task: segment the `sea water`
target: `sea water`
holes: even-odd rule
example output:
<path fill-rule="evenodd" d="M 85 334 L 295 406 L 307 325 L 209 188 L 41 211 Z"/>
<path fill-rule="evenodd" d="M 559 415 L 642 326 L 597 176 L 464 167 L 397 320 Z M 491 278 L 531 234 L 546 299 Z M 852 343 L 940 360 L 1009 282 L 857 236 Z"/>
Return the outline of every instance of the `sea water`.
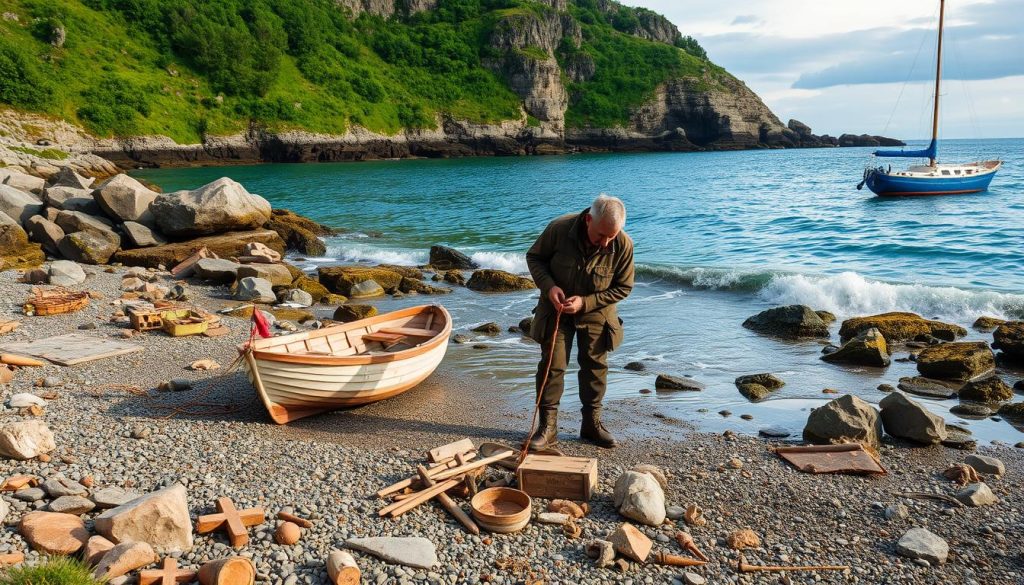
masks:
<path fill-rule="evenodd" d="M 449 245 L 469 254 L 480 266 L 526 273 L 525 251 L 549 221 L 561 214 L 581 211 L 601 191 L 623 198 L 628 210 L 626 229 L 634 241 L 638 281 L 632 295 L 620 305 L 627 339 L 611 356 L 608 400 L 692 422 L 705 429 L 755 431 L 770 424 L 800 431 L 810 409 L 833 397 L 825 389 L 854 394 L 875 403 L 886 395 L 876 387 L 916 373 L 913 362 L 895 362 L 888 368 L 849 367 L 822 363 L 820 341 L 780 341 L 755 334 L 740 326 L 748 316 L 775 305 L 799 303 L 847 317 L 902 309 L 969 327 L 977 317 L 1024 318 L 1024 139 L 943 141 L 942 161 L 1005 160 L 988 193 L 972 195 L 883 199 L 856 189 L 871 149 L 846 148 L 695 153 L 658 153 L 244 166 L 145 170 L 134 173 L 169 190 L 193 188 L 226 174 L 271 201 L 274 207 L 286 207 L 346 232 L 327 239 L 328 255 L 296 262 L 310 271 L 321 265 L 360 263 L 424 264 L 431 244 Z M 527 404 L 531 399 L 539 346 L 514 333 L 451 346 L 447 359 L 482 385 Z M 436 301 L 450 309 L 459 334 L 490 320 L 507 327 L 530 315 L 537 292 L 485 296 L 456 286 L 453 295 L 377 300 L 380 310 Z M 1022 433 L 1003 420 L 962 420 L 947 411 L 957 402 L 919 399 L 952 422 L 966 425 L 981 440 L 1020 441 Z M 738 393 L 733 382 L 738 375 L 771 371 L 788 383 L 764 402 L 751 404 Z M 659 372 L 692 376 L 708 386 L 703 392 L 647 393 Z M 574 376 L 569 371 L 564 406 L 578 407 Z M 1024 376 L 1024 370 L 999 369 L 1010 384 Z M 643 360 L 646 372 L 630 372 L 621 366 Z M 968 339 L 991 339 L 991 335 L 971 330 Z"/>

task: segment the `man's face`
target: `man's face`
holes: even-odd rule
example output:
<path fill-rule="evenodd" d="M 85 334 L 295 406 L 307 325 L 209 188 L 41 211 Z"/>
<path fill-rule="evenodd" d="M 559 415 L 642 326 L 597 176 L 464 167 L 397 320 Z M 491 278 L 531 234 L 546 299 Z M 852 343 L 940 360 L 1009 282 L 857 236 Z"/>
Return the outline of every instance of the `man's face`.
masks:
<path fill-rule="evenodd" d="M 588 213 L 585 217 L 588 238 L 591 244 L 600 248 L 605 248 L 616 238 L 621 228 L 616 225 L 615 221 L 609 218 L 603 218 L 599 221 L 595 221 L 592 216 Z"/>

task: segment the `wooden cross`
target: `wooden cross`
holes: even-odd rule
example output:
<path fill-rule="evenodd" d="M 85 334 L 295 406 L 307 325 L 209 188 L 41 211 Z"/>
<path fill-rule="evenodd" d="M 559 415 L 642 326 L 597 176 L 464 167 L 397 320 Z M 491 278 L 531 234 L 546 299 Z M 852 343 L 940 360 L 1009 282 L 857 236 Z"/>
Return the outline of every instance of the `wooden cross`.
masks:
<path fill-rule="evenodd" d="M 219 513 L 200 516 L 198 520 L 197 532 L 201 534 L 208 533 L 223 527 L 227 532 L 229 540 L 234 548 L 240 548 L 249 542 L 249 536 L 246 528 L 264 523 L 265 519 L 264 509 L 259 507 L 241 510 L 237 510 L 231 500 L 226 497 L 220 497 L 215 504 Z"/>
<path fill-rule="evenodd" d="M 178 569 L 174 558 L 170 557 L 164 557 L 161 570 L 145 570 L 140 572 L 139 577 L 139 585 L 176 585 L 176 583 L 188 583 L 197 580 L 197 572 L 183 569 Z"/>

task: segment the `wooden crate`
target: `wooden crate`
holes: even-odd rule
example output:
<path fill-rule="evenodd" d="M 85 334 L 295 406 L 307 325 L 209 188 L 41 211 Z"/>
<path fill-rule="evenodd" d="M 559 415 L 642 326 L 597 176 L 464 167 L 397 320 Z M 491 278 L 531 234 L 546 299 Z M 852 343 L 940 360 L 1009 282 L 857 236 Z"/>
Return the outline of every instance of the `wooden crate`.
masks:
<path fill-rule="evenodd" d="M 519 488 L 532 497 L 551 499 L 561 498 L 577 501 L 589 501 L 597 487 L 597 460 L 589 458 L 541 455 L 528 455 L 517 470 Z"/>

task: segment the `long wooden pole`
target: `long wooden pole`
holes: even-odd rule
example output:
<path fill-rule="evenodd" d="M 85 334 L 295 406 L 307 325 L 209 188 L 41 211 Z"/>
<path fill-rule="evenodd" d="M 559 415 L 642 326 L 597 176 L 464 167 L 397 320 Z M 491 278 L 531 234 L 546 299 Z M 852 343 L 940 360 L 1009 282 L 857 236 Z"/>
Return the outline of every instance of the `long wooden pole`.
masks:
<path fill-rule="evenodd" d="M 933 120 L 932 143 L 937 142 L 939 119 L 940 90 L 941 82 L 942 58 L 943 29 L 944 25 L 944 8 L 945 0 L 940 0 L 940 6 L 937 49 L 935 89 L 933 112 Z M 931 167 L 935 167 L 937 163 L 936 158 L 932 157 L 929 163 Z"/>
<path fill-rule="evenodd" d="M 472 534 L 476 535 L 480 534 L 480 530 L 478 526 L 459 506 L 455 501 L 445 493 L 441 493 L 436 497 L 440 504 L 461 524 Z M 425 467 L 419 464 L 417 470 L 422 482 L 428 487 L 432 487 L 435 482 L 429 476 Z"/>

